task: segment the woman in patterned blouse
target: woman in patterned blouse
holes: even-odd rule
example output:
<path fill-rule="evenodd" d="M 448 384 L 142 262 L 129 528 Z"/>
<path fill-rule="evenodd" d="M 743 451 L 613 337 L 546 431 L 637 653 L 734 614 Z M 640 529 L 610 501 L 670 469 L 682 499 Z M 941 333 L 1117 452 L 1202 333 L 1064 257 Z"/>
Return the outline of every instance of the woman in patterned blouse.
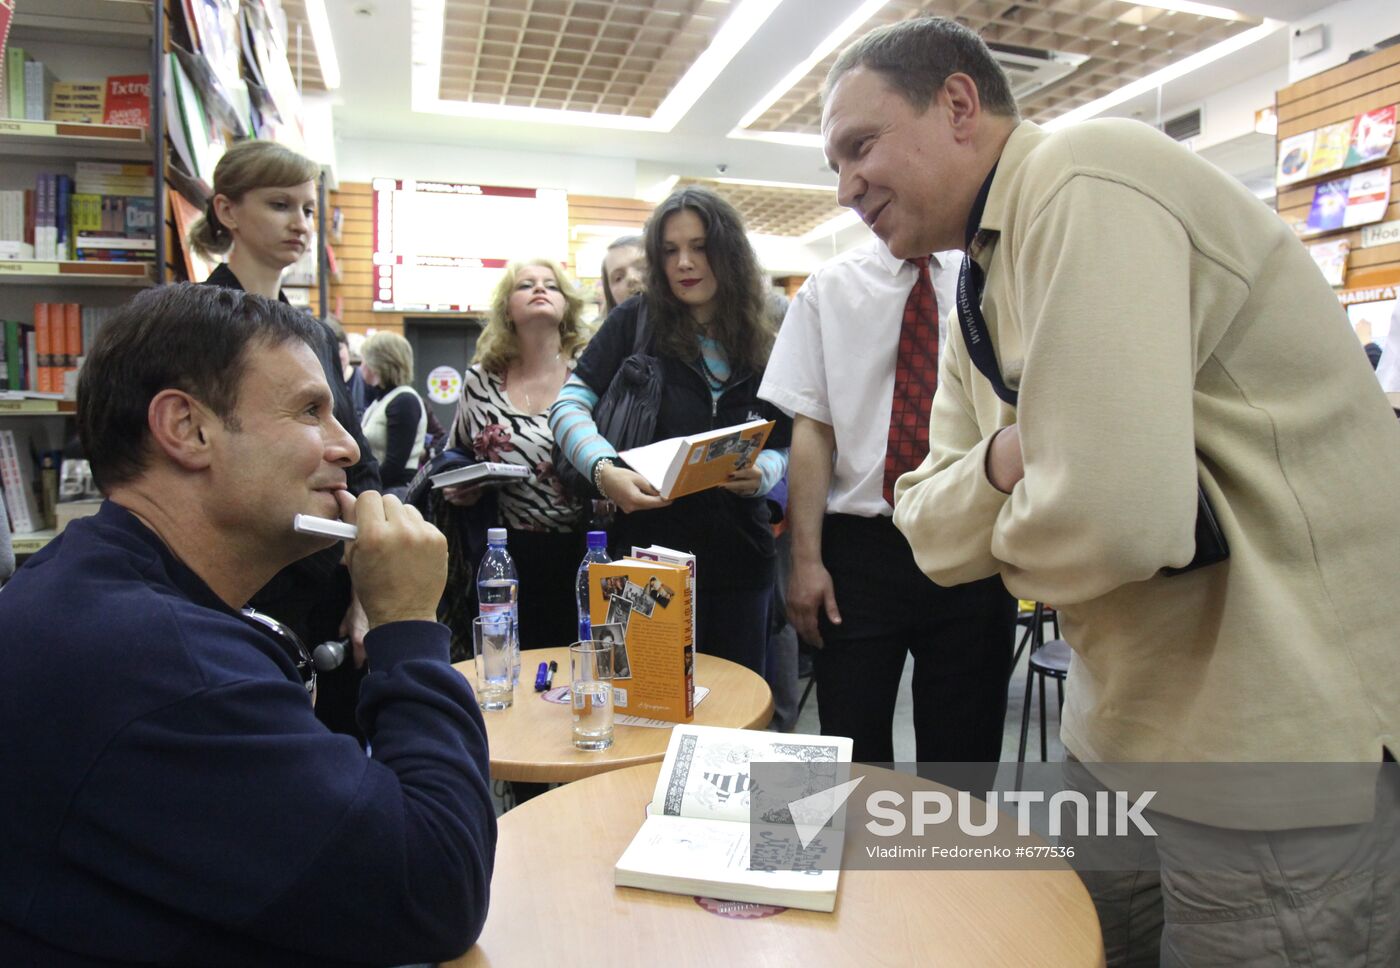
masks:
<path fill-rule="evenodd" d="M 547 414 L 586 340 L 580 319 L 582 298 L 554 260 L 539 258 L 510 262 L 495 291 L 490 316 L 477 343 L 473 364 L 466 372 L 449 445 L 472 453 L 478 460 L 526 465 L 532 476 L 499 487 L 498 510 L 519 575 L 519 635 L 522 649 L 567 645 L 578 636 L 574 582 L 585 548 L 581 505 L 565 494 L 551 462 L 553 442 Z M 481 495 L 481 487 L 444 488 L 444 498 L 460 507 L 474 505 Z"/>

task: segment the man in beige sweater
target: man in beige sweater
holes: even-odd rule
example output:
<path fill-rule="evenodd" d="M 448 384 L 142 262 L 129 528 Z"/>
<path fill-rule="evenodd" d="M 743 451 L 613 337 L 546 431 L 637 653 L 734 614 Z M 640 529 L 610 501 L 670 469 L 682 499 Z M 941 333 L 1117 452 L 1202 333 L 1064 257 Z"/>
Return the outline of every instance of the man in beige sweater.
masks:
<path fill-rule="evenodd" d="M 854 208 L 896 256 L 963 247 L 974 264 L 961 284 L 985 320 L 971 341 L 954 325 L 942 357 L 927 460 L 898 482 L 894 519 L 927 576 L 947 586 L 1000 573 L 1012 594 L 1058 605 L 1073 657 L 1061 736 L 1071 756 L 1089 763 L 1352 762 L 1377 765 L 1341 787 L 1237 783 L 1225 793 L 1158 798 L 1161 898 L 1148 919 L 1128 883 L 1157 891 L 1156 878 L 1085 877 L 1099 904 L 1111 964 L 1161 958 L 1171 964 L 1272 964 L 1282 951 L 1312 951 L 1319 964 L 1395 964 L 1400 955 L 1396 841 L 1400 798 L 1394 764 L 1379 765 L 1400 743 L 1400 628 L 1393 611 L 1400 567 L 1400 430 L 1334 295 L 1286 225 L 1244 188 L 1160 133 L 1132 121 L 1092 121 L 1051 133 L 1019 118 L 1005 78 L 978 37 L 951 21 L 923 18 L 875 30 L 844 51 L 828 77 L 822 132 L 843 205 Z M 1220 847 L 1247 875 L 1226 883 L 1183 868 L 1177 845 L 1190 830 L 1228 833 Z M 1228 560 L 1171 576 L 1195 555 L 1198 481 L 1230 545 Z M 1338 852 L 1321 865 L 1286 860 L 1321 827 Z M 985 371 L 999 372 L 1008 393 L 1000 398 Z M 992 350 L 975 367 L 968 348 Z"/>

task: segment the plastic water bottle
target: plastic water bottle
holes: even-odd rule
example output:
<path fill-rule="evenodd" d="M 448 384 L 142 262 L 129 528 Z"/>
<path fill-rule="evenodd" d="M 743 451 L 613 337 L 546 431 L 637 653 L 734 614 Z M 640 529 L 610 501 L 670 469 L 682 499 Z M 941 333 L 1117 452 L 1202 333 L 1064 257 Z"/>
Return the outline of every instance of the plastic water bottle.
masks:
<path fill-rule="evenodd" d="M 587 535 L 587 551 L 579 567 L 576 580 L 576 598 L 578 613 L 578 635 L 580 642 L 591 639 L 591 625 L 589 607 L 590 600 L 589 585 L 589 565 L 595 562 L 606 563 L 611 561 L 607 551 L 607 534 L 603 531 L 590 531 Z"/>
<path fill-rule="evenodd" d="M 506 530 L 502 528 L 490 528 L 487 536 L 488 548 L 478 570 L 477 580 L 479 612 L 482 616 L 503 612 L 510 614 L 513 634 L 512 685 L 519 686 L 520 656 L 518 626 L 518 574 L 514 563 L 506 547 Z"/>

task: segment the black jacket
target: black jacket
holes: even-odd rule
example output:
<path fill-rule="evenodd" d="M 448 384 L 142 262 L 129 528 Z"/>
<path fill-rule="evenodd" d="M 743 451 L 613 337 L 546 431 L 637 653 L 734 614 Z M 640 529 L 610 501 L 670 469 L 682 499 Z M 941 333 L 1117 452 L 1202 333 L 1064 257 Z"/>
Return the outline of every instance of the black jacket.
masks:
<path fill-rule="evenodd" d="M 772 583 L 775 551 L 768 504 L 763 497 L 740 498 L 722 489 L 712 489 L 679 498 L 670 507 L 619 515 L 609 540 L 612 553 L 629 553 L 632 546 L 660 545 L 697 555 L 697 577 L 700 588 L 762 588 Z M 663 375 L 663 393 L 654 436 L 655 441 L 707 431 L 760 418 L 776 421 L 765 448 L 787 448 L 791 443 L 791 420 L 774 406 L 756 397 L 763 373 L 736 371 L 718 401 L 714 401 L 697 357 L 687 361 L 658 353 Z M 633 351 L 640 297 L 633 297 L 615 308 L 581 356 L 574 373 L 601 397 L 621 364 Z"/>

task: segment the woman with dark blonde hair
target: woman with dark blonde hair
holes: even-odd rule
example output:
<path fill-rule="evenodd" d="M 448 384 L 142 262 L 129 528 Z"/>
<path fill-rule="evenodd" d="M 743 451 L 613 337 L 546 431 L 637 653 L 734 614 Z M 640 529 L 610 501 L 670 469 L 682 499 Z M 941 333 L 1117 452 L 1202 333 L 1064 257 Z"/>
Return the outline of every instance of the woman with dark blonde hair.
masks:
<path fill-rule="evenodd" d="M 187 242 L 206 258 L 227 257 L 204 282 L 209 285 L 242 290 L 287 303 L 280 284 L 283 273 L 313 245 L 319 164 L 280 145 L 264 141 L 243 141 L 229 148 L 215 167 L 213 191 L 203 215 L 192 225 Z M 287 625 L 309 645 L 343 637 L 351 640 L 353 660 L 319 678 L 316 714 L 330 729 L 364 740 L 354 716 L 364 661 L 363 639 L 369 623 L 352 595 L 348 572 L 341 564 L 342 546 L 338 543 L 286 567 L 250 600 L 250 605 Z M 362 433 L 340 369 L 338 350 L 332 330 L 325 326 L 323 344 L 314 348 L 331 390 L 336 420 L 354 437 L 361 453 L 359 461 L 347 470 L 347 486 L 354 495 L 381 487 L 378 465 Z"/>
<path fill-rule="evenodd" d="M 188 243 L 205 258 L 227 257 L 227 262 L 214 270 L 207 283 L 240 289 L 286 302 L 280 286 L 281 274 L 307 251 L 314 239 L 319 166 L 314 162 L 274 142 L 244 140 L 228 149 L 215 167 L 214 190 L 204 212 L 190 229 Z"/>
<path fill-rule="evenodd" d="M 587 339 L 581 323 L 582 298 L 556 262 L 546 257 L 512 261 L 505 269 L 493 297 L 490 316 L 478 340 L 473 364 L 466 372 L 449 446 L 468 452 L 478 460 L 518 464 L 531 468 L 531 477 L 503 485 L 497 489 L 497 517 L 508 533 L 508 545 L 519 572 L 519 636 L 522 649 L 566 645 L 577 637 L 574 577 L 584 551 L 581 504 L 564 491 L 551 463 L 553 440 L 547 414 Z M 459 486 L 444 489 L 444 498 L 461 508 L 476 504 L 482 494 L 482 487 Z"/>
<path fill-rule="evenodd" d="M 774 569 L 774 542 L 765 495 L 785 473 L 791 420 L 756 395 L 775 333 L 766 313 L 766 282 L 737 211 L 716 193 L 689 186 L 672 194 L 653 212 L 644 233 L 647 276 L 645 295 L 614 308 L 586 351 L 551 412 L 550 424 L 565 456 L 620 512 L 609 541 L 617 552 L 655 543 L 697 555 L 697 637 L 700 650 L 728 658 L 762 674 Z M 738 470 L 721 487 L 667 501 L 641 476 L 623 465 L 613 444 L 598 434 L 592 411 L 636 343 L 644 306 L 648 345 L 661 364 L 662 394 L 653 440 L 677 437 L 762 418 L 775 420 L 775 429 L 755 462 Z"/>
<path fill-rule="evenodd" d="M 362 418 L 362 430 L 380 467 L 381 480 L 386 491 L 402 498 L 423 457 L 428 423 L 426 406 L 414 386 L 413 350 L 407 339 L 397 333 L 385 331 L 372 334 L 363 342 L 361 372 L 366 384 L 377 389 L 379 395 L 367 407 Z"/>

